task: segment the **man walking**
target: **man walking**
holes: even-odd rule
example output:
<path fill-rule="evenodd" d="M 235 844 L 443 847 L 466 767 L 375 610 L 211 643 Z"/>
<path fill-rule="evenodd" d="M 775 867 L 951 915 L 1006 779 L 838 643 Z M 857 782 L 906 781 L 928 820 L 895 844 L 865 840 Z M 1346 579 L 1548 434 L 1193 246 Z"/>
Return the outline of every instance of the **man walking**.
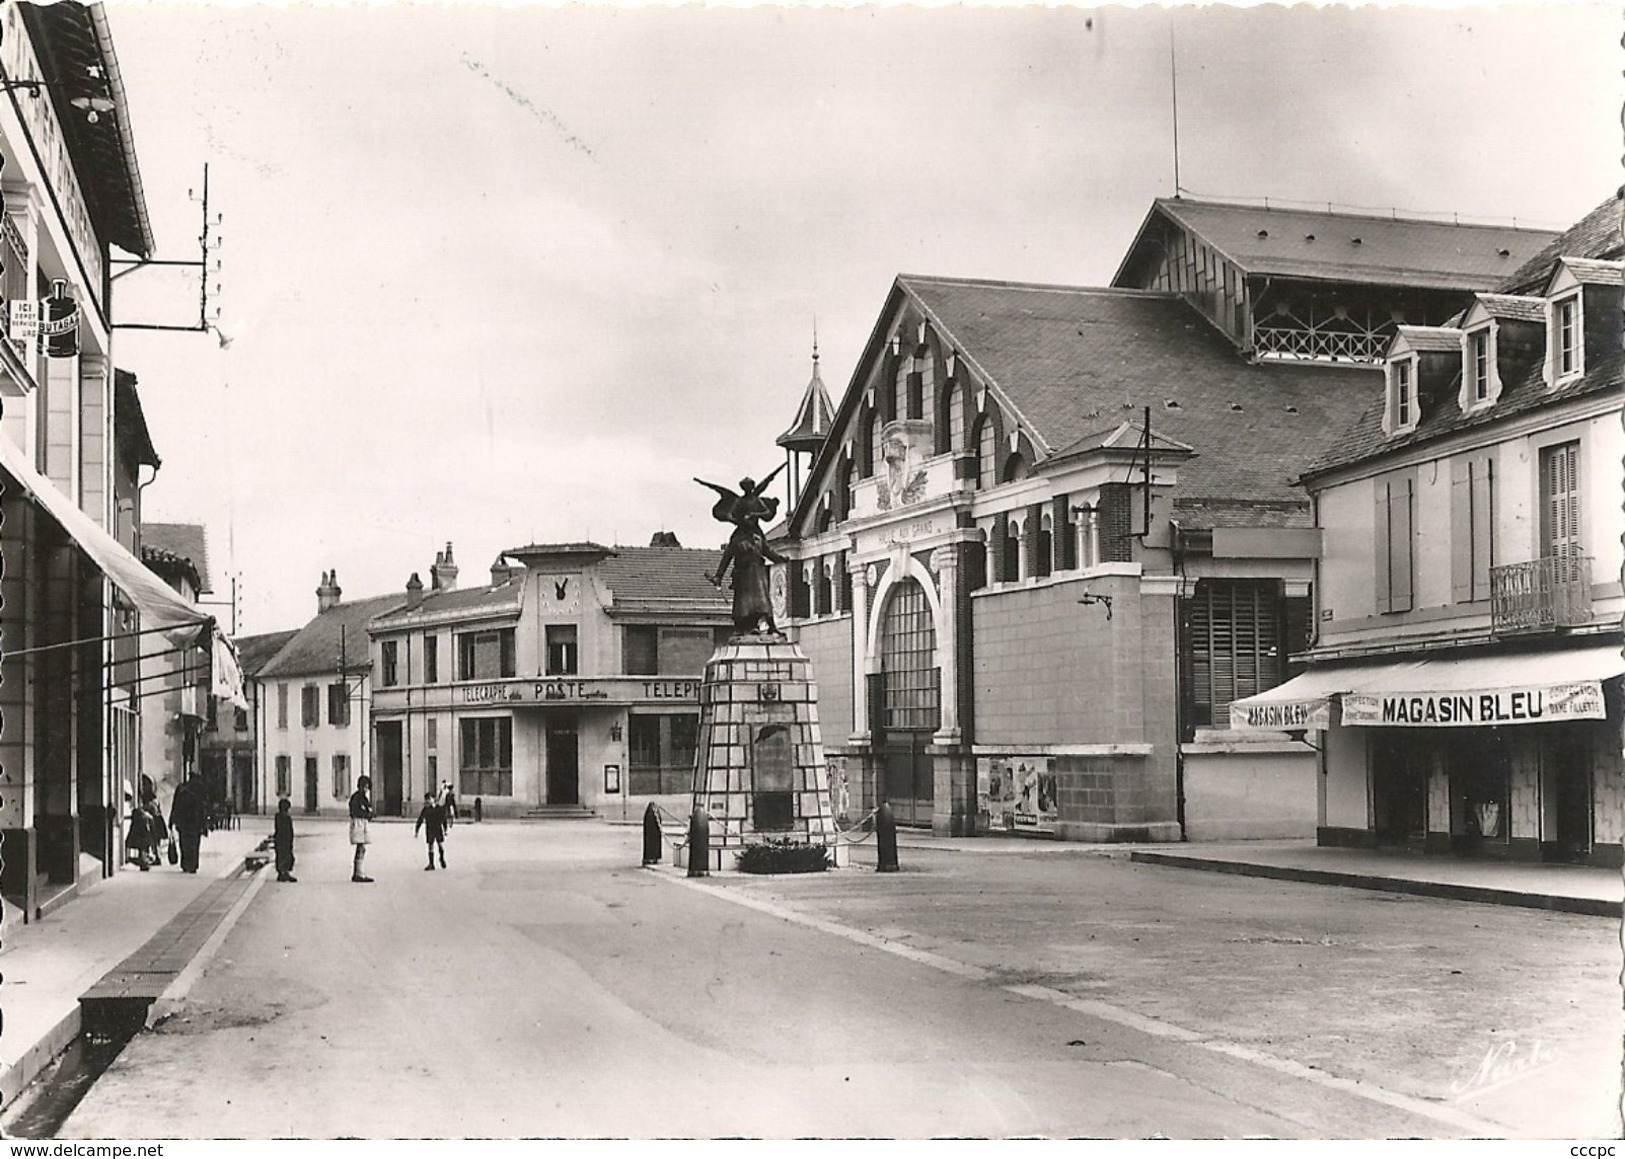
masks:
<path fill-rule="evenodd" d="M 192 772 L 176 790 L 172 799 L 170 823 L 178 839 L 181 871 L 195 875 L 199 865 L 200 842 L 207 826 L 207 810 L 202 782 Z"/>
<path fill-rule="evenodd" d="M 369 823 L 373 816 L 373 808 L 370 796 L 371 778 L 364 775 L 358 778 L 356 791 L 349 797 L 350 840 L 354 848 L 352 883 L 370 883 L 374 880 L 363 872 L 364 862 L 369 836 Z"/>

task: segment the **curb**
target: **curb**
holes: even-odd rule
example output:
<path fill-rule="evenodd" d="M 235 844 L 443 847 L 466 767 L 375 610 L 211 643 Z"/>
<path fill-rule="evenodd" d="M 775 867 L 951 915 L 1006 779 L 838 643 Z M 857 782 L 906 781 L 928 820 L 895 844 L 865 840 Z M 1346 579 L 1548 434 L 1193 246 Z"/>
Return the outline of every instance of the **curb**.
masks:
<path fill-rule="evenodd" d="M 1384 877 L 1379 875 L 1232 861 L 1137 850 L 1128 855 L 1131 861 L 1162 866 L 1395 893 L 1618 919 L 1625 915 L 1625 903 L 1603 899 L 1533 893 L 1464 884 Z"/>
<path fill-rule="evenodd" d="M 246 866 L 255 857 L 251 853 L 245 861 L 245 871 L 252 874 L 253 879 L 247 888 L 222 918 L 198 951 L 162 994 L 148 1006 L 145 1023 L 149 1029 L 159 1021 L 173 1014 L 183 1006 L 191 989 L 218 952 L 221 945 L 266 881 L 269 867 L 263 860 L 251 871 Z"/>

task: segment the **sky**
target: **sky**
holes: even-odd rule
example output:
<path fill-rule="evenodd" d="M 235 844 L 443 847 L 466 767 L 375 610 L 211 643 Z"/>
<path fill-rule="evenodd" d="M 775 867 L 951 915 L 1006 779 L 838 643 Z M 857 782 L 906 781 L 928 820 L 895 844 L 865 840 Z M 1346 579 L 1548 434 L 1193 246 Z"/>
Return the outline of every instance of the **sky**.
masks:
<path fill-rule="evenodd" d="M 771 470 L 810 375 L 815 326 L 822 377 L 838 403 L 896 275 L 906 273 L 1104 286 L 1155 199 L 1175 193 L 1172 75 L 1177 74 L 1179 184 L 1185 195 L 1310 203 L 1564 229 L 1621 182 L 1620 11 L 1571 3 L 1487 8 L 679 7 L 404 5 L 333 7 L 178 6 L 114 0 L 107 8 L 159 259 L 196 260 L 203 166 L 218 239 L 218 329 L 206 333 L 117 331 L 114 362 L 134 372 L 162 467 L 143 495 L 146 519 L 205 524 L 216 600 L 239 579 L 238 635 L 297 628 L 314 615 L 321 573 L 335 569 L 346 600 L 398 591 L 452 541 L 462 586 L 483 582 L 498 551 L 530 542 L 646 543 L 663 528 L 691 547 L 718 547 L 726 536 L 694 475 L 724 483 Z M 148 268 L 116 283 L 115 321 L 198 322 L 197 295 L 171 272 Z"/>

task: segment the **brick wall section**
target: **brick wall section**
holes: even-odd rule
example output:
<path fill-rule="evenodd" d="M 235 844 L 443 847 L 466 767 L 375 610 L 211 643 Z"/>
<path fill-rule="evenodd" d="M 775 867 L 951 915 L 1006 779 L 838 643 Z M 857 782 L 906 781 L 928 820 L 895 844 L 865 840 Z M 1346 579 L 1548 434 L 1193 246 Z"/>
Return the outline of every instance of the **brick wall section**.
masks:
<path fill-rule="evenodd" d="M 1137 691 L 1132 731 L 1124 735 L 1118 710 L 1123 690 L 1138 679 L 1138 659 L 1126 666 L 1113 641 L 1124 610 L 1138 599 L 1138 581 L 1130 577 L 1104 577 L 1090 582 L 1087 590 L 1113 595 L 1113 621 L 1106 620 L 1103 606 L 1081 606 L 1075 602 L 1084 589 L 1079 584 L 1058 584 L 982 596 L 971 602 L 971 624 L 974 635 L 974 731 L 978 742 L 1000 744 L 1104 743 L 1139 740 Z M 1132 645 L 1136 653 L 1139 645 L 1136 631 Z"/>
<path fill-rule="evenodd" d="M 1099 517 L 1100 550 L 1103 562 L 1128 562 L 1132 559 L 1133 503 L 1132 488 L 1125 484 L 1106 484 L 1100 488 Z"/>
<path fill-rule="evenodd" d="M 983 586 L 984 553 L 979 544 L 961 541 L 955 549 L 958 554 L 957 587 L 952 595 L 957 641 L 957 710 L 963 745 L 973 744 L 976 736 L 975 719 L 975 678 L 977 649 L 974 633 L 973 602 L 970 597 L 971 592 Z"/>
<path fill-rule="evenodd" d="M 826 744 L 843 745 L 853 732 L 852 645 L 852 625 L 850 616 L 800 626 L 797 631 L 798 642 L 811 667 L 812 677 L 817 686 L 819 719 Z"/>

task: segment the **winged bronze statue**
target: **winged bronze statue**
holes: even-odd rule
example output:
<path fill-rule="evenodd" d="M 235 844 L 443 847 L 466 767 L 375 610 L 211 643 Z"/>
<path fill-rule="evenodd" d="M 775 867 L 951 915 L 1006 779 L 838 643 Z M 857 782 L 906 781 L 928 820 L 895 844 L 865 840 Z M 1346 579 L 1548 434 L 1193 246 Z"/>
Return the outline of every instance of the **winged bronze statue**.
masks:
<path fill-rule="evenodd" d="M 778 511 L 779 499 L 762 494 L 783 468 L 782 464 L 759 482 L 747 477 L 740 481 L 740 492 L 695 477 L 695 481 L 715 491 L 719 497 L 712 510 L 713 517 L 734 526 L 715 574 L 707 577 L 719 589 L 724 575 L 732 564 L 733 618 L 737 635 L 776 634 L 769 584 L 770 562 L 786 562 L 785 558 L 769 546 L 761 526 L 761 520 L 772 520 Z"/>

